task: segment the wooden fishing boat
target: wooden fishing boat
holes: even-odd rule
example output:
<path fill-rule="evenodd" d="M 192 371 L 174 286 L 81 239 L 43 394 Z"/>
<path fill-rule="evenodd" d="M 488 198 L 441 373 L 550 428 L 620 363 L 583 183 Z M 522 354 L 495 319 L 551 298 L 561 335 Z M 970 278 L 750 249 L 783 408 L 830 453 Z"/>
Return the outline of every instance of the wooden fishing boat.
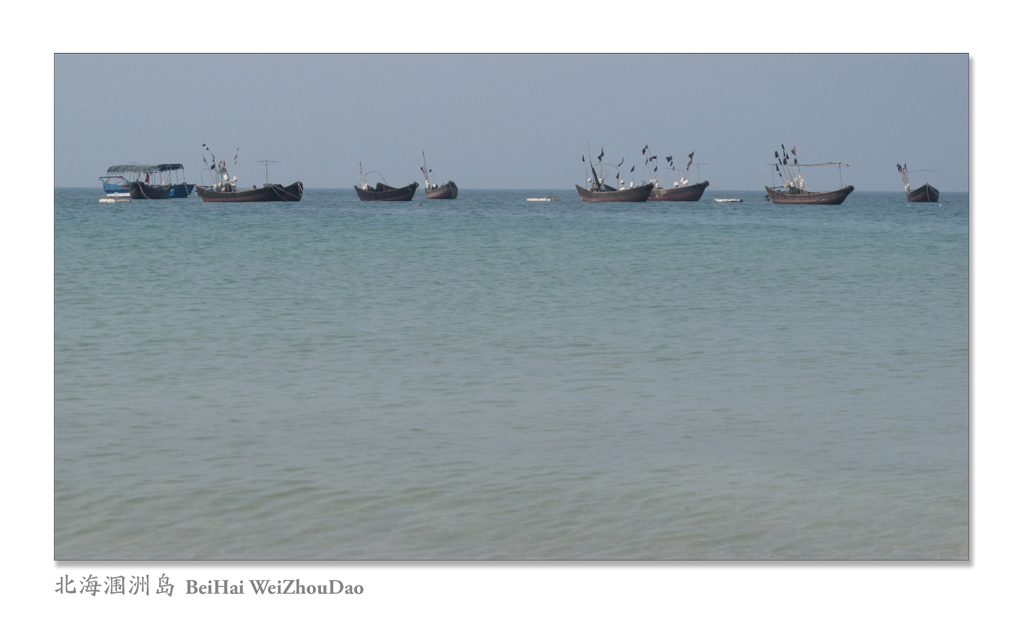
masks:
<path fill-rule="evenodd" d="M 688 154 L 689 160 L 684 170 L 680 171 L 676 169 L 672 156 L 665 157 L 673 173 L 674 181 L 672 188 L 664 188 L 660 186 L 657 175 L 659 156 L 651 154 L 647 157 L 646 164 L 650 169 L 650 163 L 654 163 L 653 169 L 650 173 L 654 187 L 647 201 L 683 201 L 694 202 L 699 200 L 709 185 L 709 181 L 703 181 L 691 186 L 685 176 L 693 163 L 695 152 Z M 649 147 L 645 145 L 642 155 L 649 155 Z M 700 179 L 699 166 L 707 163 L 696 163 L 698 167 L 698 180 Z"/>
<path fill-rule="evenodd" d="M 777 162 L 768 164 L 773 168 L 773 181 L 776 174 L 785 181 L 782 185 L 774 186 L 765 186 L 767 193 L 767 198 L 775 204 L 837 205 L 841 204 L 855 190 L 852 185 L 842 186 L 842 167 L 850 164 L 838 162 L 818 163 L 800 165 L 797 158 L 795 145 L 791 150 L 793 158 L 791 165 L 787 149 L 782 145 L 782 156 L 775 152 Z M 839 170 L 841 188 L 834 191 L 819 192 L 804 190 L 804 180 L 800 171 L 802 167 L 830 167 L 835 165 Z M 797 170 L 793 176 L 793 168 Z"/>
<path fill-rule="evenodd" d="M 108 168 L 107 175 L 99 177 L 107 194 L 127 193 L 132 199 L 143 200 L 186 198 L 190 196 L 196 185 L 184 182 L 182 164 L 137 164 L 115 165 Z"/>
<path fill-rule="evenodd" d="M 411 201 L 419 185 L 415 181 L 409 185 L 399 188 L 392 187 L 379 182 L 373 188 L 366 184 L 362 189 L 358 186 L 354 187 L 361 201 Z"/>
<path fill-rule="evenodd" d="M 652 183 L 643 184 L 629 188 L 616 189 L 608 185 L 602 184 L 598 187 L 593 187 L 590 189 L 586 189 L 578 185 L 575 185 L 581 200 L 585 202 L 646 202 L 654 187 Z"/>
<path fill-rule="evenodd" d="M 196 186 L 193 184 L 159 185 L 153 186 L 140 181 L 131 182 L 129 193 L 132 199 L 148 199 L 153 200 L 160 199 L 183 198 L 190 196 Z"/>
<path fill-rule="evenodd" d="M 458 195 L 458 187 L 453 181 L 449 180 L 448 182 L 442 185 L 433 185 L 429 188 L 425 188 L 425 195 L 427 199 L 456 199 Z"/>
<path fill-rule="evenodd" d="M 424 154 L 423 152 L 424 164 L 421 170 L 423 173 L 425 181 L 425 195 L 427 199 L 456 199 L 458 195 L 458 186 L 450 179 L 446 184 L 438 185 L 431 181 L 430 176 L 432 169 L 428 169 Z"/>
<path fill-rule="evenodd" d="M 263 187 L 239 190 L 232 185 L 222 186 L 221 188 L 197 186 L 195 191 L 204 202 L 276 202 L 281 201 L 296 202 L 301 200 L 304 192 L 304 187 L 300 180 L 288 186 L 266 182 Z"/>
<path fill-rule="evenodd" d="M 203 160 L 208 167 L 204 167 L 204 172 L 213 175 L 213 183 L 206 185 L 196 185 L 196 192 L 204 202 L 218 203 L 223 202 L 296 202 L 301 200 L 304 192 L 303 182 L 297 181 L 288 186 L 266 182 L 261 188 L 253 185 L 252 189 L 238 189 L 237 176 L 230 176 L 224 160 L 217 161 L 211 150 L 204 144 L 204 148 L 211 153 L 212 163 L 208 163 L 204 153 Z M 263 160 L 257 162 L 265 164 L 265 168 L 278 161 Z M 238 152 L 234 157 L 234 164 L 237 165 Z"/>
<path fill-rule="evenodd" d="M 849 185 L 838 190 L 825 192 L 814 192 L 794 187 L 790 187 L 780 190 L 780 187 L 765 187 L 772 203 L 777 204 L 841 205 L 848 195 L 853 192 L 854 187 Z"/>
<path fill-rule="evenodd" d="M 618 169 L 624 163 L 624 159 L 617 165 L 603 162 L 604 154 L 603 147 L 597 159 L 602 172 L 599 176 L 591 160 L 588 164 L 586 155 L 582 159 L 584 166 L 584 171 L 588 184 L 587 188 L 575 185 L 581 200 L 585 202 L 646 202 L 654 187 L 654 183 L 635 185 L 632 181 L 627 189 L 625 185 L 625 178 L 620 178 Z M 604 182 L 604 166 L 615 168 L 615 177 L 621 188 L 616 188 Z M 593 177 L 586 175 L 587 165 Z M 590 148 L 588 143 L 588 153 Z M 634 168 L 630 168 L 632 173 Z"/>
<path fill-rule="evenodd" d="M 415 181 L 409 185 L 399 188 L 390 186 L 385 182 L 379 182 L 374 186 L 370 186 L 366 180 L 360 162 L 360 185 L 354 187 L 360 200 L 363 201 L 411 201 L 419 184 Z M 375 171 L 371 171 L 366 174 L 376 173 L 383 179 L 382 173 Z"/>
<path fill-rule="evenodd" d="M 913 190 L 907 190 L 907 201 L 915 203 L 924 202 L 929 202 L 934 203 L 939 201 L 939 191 L 927 183 L 925 185 Z"/>
<path fill-rule="evenodd" d="M 705 190 L 709 185 L 709 181 L 704 181 L 694 185 L 676 186 L 672 188 L 661 188 L 657 187 L 653 188 L 647 201 L 681 201 L 694 202 L 699 200 L 702 196 Z"/>
<path fill-rule="evenodd" d="M 933 203 L 939 201 L 939 191 L 927 183 L 925 185 L 913 190 L 910 189 L 909 174 L 910 172 L 905 164 L 901 166 L 898 162 L 897 170 L 901 173 L 907 197 L 907 201 L 913 203 L 923 203 L 928 202 Z M 913 172 L 930 171 L 934 173 L 933 170 L 916 170 Z"/>

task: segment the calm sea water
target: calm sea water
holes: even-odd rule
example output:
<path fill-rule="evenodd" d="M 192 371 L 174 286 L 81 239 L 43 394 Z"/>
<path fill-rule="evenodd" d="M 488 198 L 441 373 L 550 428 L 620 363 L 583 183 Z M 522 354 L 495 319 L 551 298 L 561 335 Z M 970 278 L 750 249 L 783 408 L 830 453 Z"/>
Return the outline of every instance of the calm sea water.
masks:
<path fill-rule="evenodd" d="M 941 204 L 906 204 L 903 193 L 854 193 L 841 207 L 772 206 L 760 193 L 708 192 L 700 203 L 582 204 L 572 191 L 463 191 L 455 202 L 360 203 L 352 190 L 314 190 L 300 204 L 205 204 L 195 200 L 98 204 L 98 189 L 55 190 L 55 559 L 603 560 L 608 559 L 966 559 L 968 555 L 968 197 L 943 191 Z M 536 194 L 559 194 L 561 202 L 527 203 Z M 714 196 L 743 197 L 743 204 L 715 204 Z"/>

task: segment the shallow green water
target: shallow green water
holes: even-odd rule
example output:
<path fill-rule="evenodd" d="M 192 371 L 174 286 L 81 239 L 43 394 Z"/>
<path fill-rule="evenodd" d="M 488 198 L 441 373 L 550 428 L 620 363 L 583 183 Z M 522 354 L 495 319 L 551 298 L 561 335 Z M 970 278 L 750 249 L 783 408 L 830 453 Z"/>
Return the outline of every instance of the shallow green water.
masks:
<path fill-rule="evenodd" d="M 462 191 L 455 202 L 359 203 L 352 190 L 313 190 L 298 204 L 213 205 L 190 200 L 104 205 L 95 189 L 57 189 L 55 220 L 55 555 L 56 559 L 963 559 L 968 557 L 968 195 L 944 193 L 942 204 L 906 204 L 903 194 L 855 192 L 841 207 L 772 206 L 759 193 L 709 192 L 698 204 L 581 204 L 571 191 Z M 527 203 L 536 194 L 559 194 L 561 202 Z M 715 204 L 713 196 L 744 197 L 743 204 Z"/>

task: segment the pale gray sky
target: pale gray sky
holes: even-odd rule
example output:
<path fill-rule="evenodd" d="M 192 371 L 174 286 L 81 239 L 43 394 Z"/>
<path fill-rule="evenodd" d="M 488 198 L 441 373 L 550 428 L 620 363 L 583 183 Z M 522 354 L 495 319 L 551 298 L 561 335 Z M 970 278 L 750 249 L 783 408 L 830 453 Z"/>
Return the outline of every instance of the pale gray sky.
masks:
<path fill-rule="evenodd" d="M 589 140 L 594 157 L 602 147 L 610 160 L 642 165 L 641 149 L 648 143 L 656 154 L 682 160 L 693 151 L 713 189 L 757 190 L 772 179 L 767 166 L 780 144 L 795 145 L 802 162 L 842 161 L 851 163 L 842 180 L 864 191 L 903 191 L 896 162 L 937 173 L 915 175 L 911 182 L 929 181 L 943 191 L 968 190 L 968 58 L 966 54 L 708 55 L 585 54 L 435 55 L 55 55 L 55 186 L 94 186 L 109 165 L 132 162 L 181 162 L 189 181 L 198 181 L 204 142 L 228 162 L 239 147 L 237 174 L 242 184 L 263 182 L 264 170 L 255 160 L 272 159 L 271 180 L 286 183 L 301 179 L 308 187 L 344 188 L 358 183 L 360 160 L 366 170 L 379 170 L 392 185 L 420 180 L 421 151 L 425 151 L 437 181 L 454 180 L 463 188 L 570 188 L 584 178 L 580 160 Z M 810 189 L 825 190 L 839 186 L 835 169 L 804 171 Z"/>

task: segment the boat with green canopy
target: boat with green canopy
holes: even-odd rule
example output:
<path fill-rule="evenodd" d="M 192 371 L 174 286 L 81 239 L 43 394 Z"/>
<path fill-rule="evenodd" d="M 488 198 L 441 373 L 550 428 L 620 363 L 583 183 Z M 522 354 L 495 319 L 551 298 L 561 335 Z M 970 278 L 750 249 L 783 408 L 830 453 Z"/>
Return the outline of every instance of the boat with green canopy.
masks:
<path fill-rule="evenodd" d="M 136 164 L 115 165 L 108 168 L 107 175 L 99 178 L 107 195 L 129 194 L 132 199 L 156 199 L 187 198 L 193 191 L 195 185 L 186 183 L 184 179 L 184 167 L 180 164 Z"/>

